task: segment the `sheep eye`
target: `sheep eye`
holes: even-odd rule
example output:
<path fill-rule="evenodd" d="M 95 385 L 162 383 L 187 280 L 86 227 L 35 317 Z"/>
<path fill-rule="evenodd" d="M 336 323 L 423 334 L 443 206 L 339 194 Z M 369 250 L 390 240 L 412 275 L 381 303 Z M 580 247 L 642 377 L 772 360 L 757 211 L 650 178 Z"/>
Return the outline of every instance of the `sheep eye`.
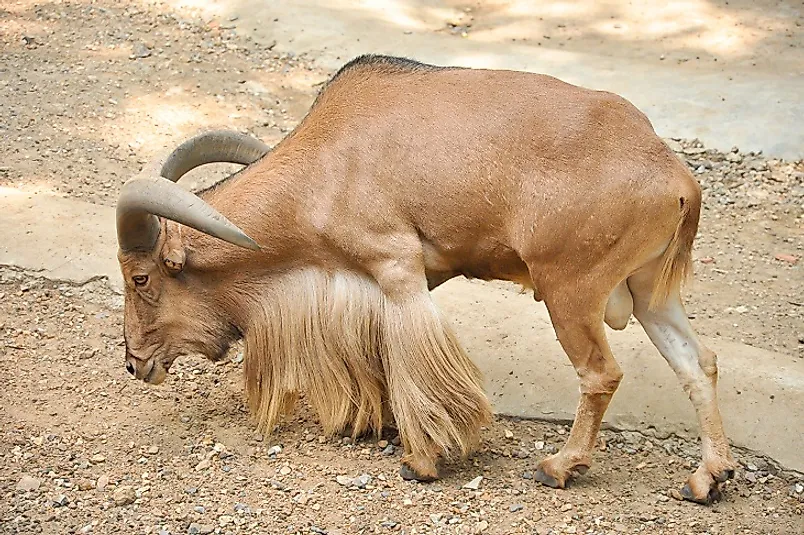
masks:
<path fill-rule="evenodd" d="M 131 278 L 136 286 L 142 286 L 146 284 L 148 280 L 148 276 L 146 275 L 136 275 Z"/>

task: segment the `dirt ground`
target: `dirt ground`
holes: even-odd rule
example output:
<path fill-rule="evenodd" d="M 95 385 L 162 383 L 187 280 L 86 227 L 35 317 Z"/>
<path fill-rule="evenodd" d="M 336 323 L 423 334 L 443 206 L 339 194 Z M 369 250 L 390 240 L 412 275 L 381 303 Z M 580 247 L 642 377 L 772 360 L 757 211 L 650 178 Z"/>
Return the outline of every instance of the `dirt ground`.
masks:
<path fill-rule="evenodd" d="M 444 481 L 428 485 L 402 481 L 396 474 L 400 453 L 390 434 L 383 443 L 320 438 L 321 429 L 305 410 L 270 439 L 255 435 L 242 402 L 239 355 L 218 365 L 190 358 L 178 361 L 165 385 L 155 388 L 130 380 L 123 367 L 120 298 L 98 282 L 77 288 L 45 281 L 4 269 L 0 283 L 0 533 L 413 533 L 799 533 L 804 531 L 804 480 L 749 452 L 737 452 L 743 467 L 725 490 L 726 500 L 708 509 L 674 500 L 670 495 L 697 462 L 699 445 L 680 439 L 604 431 L 595 467 L 567 491 L 552 491 L 530 480 L 537 461 L 564 442 L 566 426 L 500 418 L 484 434 L 484 450 L 467 462 L 453 466 Z M 233 33 L 228 20 L 201 20 L 162 6 L 109 0 L 46 2 L 24 0 L 0 5 L 0 186 L 46 191 L 112 206 L 120 187 L 155 152 L 208 125 L 233 126 L 274 144 L 299 121 L 329 73 L 315 66 L 315 58 L 275 53 Z M 804 366 L 804 238 L 804 162 L 783 162 L 736 150 L 728 154 L 707 150 L 694 140 L 668 140 L 701 180 L 705 203 L 696 250 L 696 282 L 688 298 L 688 311 L 701 335 L 720 335 L 790 355 L 791 364 Z M 226 165 L 212 171 L 194 172 L 181 182 L 192 188 L 224 175 Z M 477 476 L 484 476 L 477 491 L 460 488 Z"/>

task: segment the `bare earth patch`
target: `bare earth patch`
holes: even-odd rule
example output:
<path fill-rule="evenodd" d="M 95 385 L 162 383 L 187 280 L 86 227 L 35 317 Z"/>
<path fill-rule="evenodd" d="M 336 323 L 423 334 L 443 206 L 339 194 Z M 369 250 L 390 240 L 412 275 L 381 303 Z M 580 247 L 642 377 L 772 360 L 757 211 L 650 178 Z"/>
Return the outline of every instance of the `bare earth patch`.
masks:
<path fill-rule="evenodd" d="M 305 407 L 268 439 L 255 434 L 243 403 L 240 355 L 236 351 L 219 365 L 192 358 L 179 359 L 163 387 L 150 387 L 130 378 L 123 368 L 119 298 L 96 283 L 80 289 L 34 279 L 4 270 L 0 292 L 0 446 L 0 533 L 155 533 L 289 533 L 701 533 L 797 533 L 804 524 L 804 490 L 800 476 L 780 471 L 773 462 L 745 451 L 735 452 L 742 465 L 736 480 L 726 484 L 724 501 L 708 509 L 672 498 L 674 493 L 698 462 L 699 444 L 677 438 L 627 432 L 603 431 L 593 469 L 564 492 L 543 488 L 531 478 L 537 460 L 560 447 L 568 433 L 568 426 L 499 418 L 484 432 L 482 450 L 466 462 L 449 465 L 445 479 L 431 485 L 404 481 L 397 474 L 401 452 L 392 429 L 379 441 L 324 438 L 320 427 Z M 462 488 L 477 476 L 483 477 L 476 490 Z"/>

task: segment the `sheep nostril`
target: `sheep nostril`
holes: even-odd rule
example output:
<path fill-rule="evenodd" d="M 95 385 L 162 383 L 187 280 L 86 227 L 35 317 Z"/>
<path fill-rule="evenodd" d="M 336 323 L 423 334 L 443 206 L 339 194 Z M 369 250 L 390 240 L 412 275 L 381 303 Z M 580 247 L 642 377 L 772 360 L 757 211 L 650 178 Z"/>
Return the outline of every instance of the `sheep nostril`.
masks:
<path fill-rule="evenodd" d="M 126 370 L 132 375 L 136 374 L 135 373 L 135 370 L 133 365 L 131 362 L 127 362 L 126 365 Z"/>

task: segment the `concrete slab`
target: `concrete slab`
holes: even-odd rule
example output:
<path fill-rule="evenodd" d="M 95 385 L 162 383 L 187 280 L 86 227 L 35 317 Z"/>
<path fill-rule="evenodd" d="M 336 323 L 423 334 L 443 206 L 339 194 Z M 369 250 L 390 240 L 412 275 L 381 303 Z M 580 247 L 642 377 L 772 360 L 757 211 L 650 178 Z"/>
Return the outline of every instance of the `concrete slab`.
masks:
<path fill-rule="evenodd" d="M 789 159 L 804 158 L 804 129 L 799 128 L 804 106 L 800 88 L 804 85 L 804 58 L 795 27 L 787 34 L 782 28 L 802 17 L 801 6 L 738 2 L 685 2 L 682 10 L 667 2 L 630 3 L 583 0 L 576 2 L 528 2 L 519 0 L 499 1 L 474 6 L 475 11 L 491 12 L 478 17 L 466 39 L 445 30 L 447 21 L 462 22 L 463 3 L 445 0 L 433 1 L 413 0 L 405 1 L 301 0 L 273 2 L 258 0 L 171 0 L 174 5 L 201 8 L 211 17 L 235 21 L 224 23 L 278 51 L 312 54 L 320 65 L 333 69 L 362 53 L 387 53 L 439 64 L 512 69 L 546 73 L 585 87 L 613 91 L 627 98 L 648 115 L 661 137 L 699 138 L 708 146 L 727 151 L 733 146 Z M 575 41 L 557 39 L 565 27 L 578 28 Z M 783 35 L 792 35 L 786 44 Z"/>
<path fill-rule="evenodd" d="M 0 187 L 0 264 L 36 272 L 49 279 L 82 284 L 94 279 L 106 277 L 114 288 L 123 288 L 116 256 L 116 243 L 114 209 L 65 198 L 42 192 L 26 192 L 12 188 Z"/>
<path fill-rule="evenodd" d="M 486 376 L 487 390 L 497 412 L 521 417 L 572 421 L 578 397 L 578 385 L 573 368 L 557 342 L 545 306 L 501 283 L 484 283 L 459 279 L 448 282 L 433 293 L 434 298 L 455 328 L 461 342 Z M 50 279 L 81 283 L 103 277 L 119 290 L 121 282 L 116 256 L 117 246 L 114 228 L 114 209 L 41 193 L 31 193 L 0 187 L 0 265 L 10 265 L 35 272 Z M 721 339 L 705 340 L 719 354 L 721 371 L 719 393 L 728 435 L 734 444 L 770 455 L 787 468 L 804 471 L 804 457 L 800 452 L 804 414 L 804 370 L 792 364 L 792 357 Z M 612 348 L 626 376 L 607 413 L 606 422 L 616 428 L 642 431 L 651 427 L 661 434 L 697 435 L 695 413 L 673 374 L 637 324 L 621 332 L 609 331 Z"/>

